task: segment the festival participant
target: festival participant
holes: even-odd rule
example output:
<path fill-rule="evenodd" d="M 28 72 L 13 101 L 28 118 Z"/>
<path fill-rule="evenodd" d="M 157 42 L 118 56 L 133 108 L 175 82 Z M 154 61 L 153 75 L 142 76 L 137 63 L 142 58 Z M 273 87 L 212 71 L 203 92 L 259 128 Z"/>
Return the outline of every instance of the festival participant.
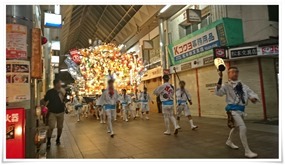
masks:
<path fill-rule="evenodd" d="M 235 128 L 239 128 L 239 133 L 242 144 L 245 150 L 245 157 L 252 158 L 257 157 L 258 155 L 250 150 L 247 140 L 247 136 L 246 133 L 247 129 L 243 119 L 245 115 L 244 111 L 248 101 L 249 99 L 252 103 L 256 103 L 259 99 L 258 95 L 251 90 L 248 86 L 243 83 L 238 79 L 239 73 L 239 71 L 237 67 L 230 67 L 228 70 L 228 82 L 227 82 L 222 85 L 222 80 L 223 76 L 222 72 L 218 72 L 220 77 L 215 90 L 215 95 L 220 96 L 226 95 L 226 101 L 227 105 L 225 108 L 226 111 L 228 116 L 228 124 L 229 128 L 231 128 L 228 139 L 227 138 L 226 145 L 233 149 L 238 149 L 239 147 L 235 145 L 232 141 L 231 136 Z"/>
<path fill-rule="evenodd" d="M 154 90 L 154 94 L 157 96 L 160 96 L 160 98 L 162 102 L 162 110 L 164 118 L 166 129 L 167 130 L 163 133 L 166 135 L 171 135 L 170 128 L 170 120 L 172 121 L 174 128 L 174 134 L 178 134 L 178 130 L 179 128 L 177 124 L 176 120 L 173 113 L 174 110 L 173 103 L 174 87 L 169 83 L 169 79 L 170 79 L 168 75 L 165 75 L 163 76 L 164 84 L 158 87 Z"/>
<path fill-rule="evenodd" d="M 89 103 L 88 105 L 87 101 L 87 97 L 86 99 L 82 98 L 83 109 L 82 107 L 83 111 L 83 113 L 86 118 L 88 118 L 88 115 L 90 111 Z"/>
<path fill-rule="evenodd" d="M 94 106 L 93 105 L 94 109 L 93 107 L 94 111 L 93 117 L 94 115 L 98 121 L 99 119 L 100 112 L 98 107 L 97 104 L 99 100 L 99 96 L 97 93 L 93 102 Z"/>
<path fill-rule="evenodd" d="M 106 111 L 105 111 L 103 106 L 102 103 L 102 95 L 97 99 L 96 100 L 96 110 L 97 108 L 100 114 L 100 123 L 103 124 L 104 123 L 105 125 L 106 121 Z M 103 94 L 105 90 L 103 88 L 102 90 L 102 94 Z"/>
<path fill-rule="evenodd" d="M 79 96 L 78 92 L 76 92 L 76 95 L 73 100 L 74 109 L 76 110 L 77 120 L 77 122 L 80 122 L 80 116 L 82 112 L 83 104 L 82 105 L 83 100 L 82 102 L 82 97 Z"/>
<path fill-rule="evenodd" d="M 193 120 L 191 115 L 189 105 L 188 107 L 187 100 L 191 106 L 192 104 L 191 97 L 189 92 L 185 89 L 185 85 L 186 85 L 185 81 L 180 81 L 179 84 L 180 88 L 176 90 L 177 106 L 177 122 L 179 126 L 179 124 L 180 118 L 183 111 L 184 111 L 185 116 L 188 117 L 190 124 L 192 130 L 194 130 L 198 128 L 198 126 L 196 126 L 193 124 Z M 180 126 L 179 127 L 180 129 Z"/>
<path fill-rule="evenodd" d="M 110 79 L 109 81 L 108 79 L 108 86 L 106 90 L 104 92 L 101 97 L 103 98 L 101 98 L 102 103 L 101 103 L 104 107 L 104 109 L 107 115 L 107 120 L 108 127 L 107 125 L 108 133 L 110 133 L 111 137 L 114 137 L 114 133 L 112 125 L 112 118 L 114 117 L 114 113 L 116 113 L 116 104 L 119 100 L 118 101 L 119 97 L 118 93 L 114 88 L 114 80 Z"/>
<path fill-rule="evenodd" d="M 130 109 L 131 115 L 135 121 L 136 118 L 136 109 L 137 107 L 136 98 L 137 97 L 133 96 L 131 98 L 131 102 Z"/>
<path fill-rule="evenodd" d="M 144 113 L 146 113 L 145 118 L 145 119 L 149 120 L 149 101 L 151 101 L 153 105 L 154 102 L 151 99 L 147 91 L 147 89 L 148 88 L 144 87 L 144 91 L 141 93 L 139 99 L 140 97 L 141 105 L 141 117 L 144 118 Z"/>
<path fill-rule="evenodd" d="M 123 120 L 127 122 L 128 122 L 128 115 L 130 112 L 131 98 L 130 96 L 126 94 L 126 89 L 123 89 L 122 92 L 122 94 L 119 99 L 122 106 L 121 110 L 123 113 Z"/>
<path fill-rule="evenodd" d="M 140 102 L 138 90 L 137 88 L 135 91 L 135 107 L 136 113 L 135 118 L 138 117 L 139 117 L 140 106 Z"/>

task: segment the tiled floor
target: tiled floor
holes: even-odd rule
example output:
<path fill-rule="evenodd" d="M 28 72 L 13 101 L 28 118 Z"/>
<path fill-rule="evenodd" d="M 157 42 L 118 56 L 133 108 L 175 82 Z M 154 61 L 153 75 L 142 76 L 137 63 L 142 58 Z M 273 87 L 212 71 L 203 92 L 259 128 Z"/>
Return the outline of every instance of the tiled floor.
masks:
<path fill-rule="evenodd" d="M 186 118 L 182 118 L 181 123 L 182 128 L 177 136 L 172 135 L 170 136 L 162 135 L 165 130 L 162 114 L 151 114 L 150 121 L 138 119 L 135 121 L 131 120 L 127 123 L 120 120 L 114 122 L 115 137 L 111 138 L 107 133 L 106 124 L 101 124 L 93 117 L 83 118 L 81 122 L 76 122 L 76 118 L 68 113 L 65 118 L 65 122 L 63 134 L 61 140 L 63 145 L 55 146 L 55 138 L 52 139 L 52 145 L 47 154 L 47 158 L 98 158 L 158 158 L 244 158 L 244 154 L 238 132 L 234 134 L 234 142 L 241 148 L 238 150 L 233 150 L 224 145 L 229 131 L 226 125 L 226 119 L 202 118 L 194 117 L 194 123 L 200 126 L 198 131 L 192 131 Z M 259 124 L 251 122 L 247 122 L 248 130 L 248 139 L 251 149 L 259 154 L 259 158 L 278 158 L 278 126 Z M 53 133 L 56 134 L 56 129 Z"/>

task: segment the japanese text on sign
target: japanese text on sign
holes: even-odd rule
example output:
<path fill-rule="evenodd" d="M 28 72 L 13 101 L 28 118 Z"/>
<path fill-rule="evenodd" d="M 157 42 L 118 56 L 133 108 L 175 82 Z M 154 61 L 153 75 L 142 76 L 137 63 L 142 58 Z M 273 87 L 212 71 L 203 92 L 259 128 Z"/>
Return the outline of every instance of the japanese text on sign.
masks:
<path fill-rule="evenodd" d="M 6 117 L 6 122 L 12 123 L 10 122 L 15 123 L 17 123 L 19 120 L 19 114 L 17 113 L 12 113 L 14 114 L 9 115 L 11 114 L 7 114 Z"/>
<path fill-rule="evenodd" d="M 253 48 L 241 49 L 235 50 L 231 50 L 230 52 L 231 58 L 242 57 L 248 56 L 257 55 L 257 48 L 255 47 Z"/>
<path fill-rule="evenodd" d="M 216 28 L 213 28 L 209 30 L 190 39 L 174 47 L 173 46 L 173 50 L 176 62 L 178 60 L 179 60 L 198 54 L 211 49 L 220 45 L 220 43 L 218 39 Z"/>

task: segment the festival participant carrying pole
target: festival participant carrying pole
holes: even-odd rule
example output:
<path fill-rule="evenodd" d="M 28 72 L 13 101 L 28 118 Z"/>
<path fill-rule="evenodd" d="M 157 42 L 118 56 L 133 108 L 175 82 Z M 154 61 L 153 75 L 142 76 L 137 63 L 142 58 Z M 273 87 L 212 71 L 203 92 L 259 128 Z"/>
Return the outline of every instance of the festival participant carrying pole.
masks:
<path fill-rule="evenodd" d="M 183 111 L 185 115 L 188 119 L 192 130 L 195 130 L 199 127 L 195 125 L 194 126 L 189 106 L 188 107 L 187 100 L 191 106 L 192 105 L 191 96 L 190 94 L 185 88 L 186 83 L 183 80 L 181 81 L 176 71 L 176 69 L 174 66 L 174 71 L 177 77 L 178 77 L 180 89 L 179 87 L 176 91 L 177 107 L 177 122 L 179 125 L 180 118 Z M 180 126 L 179 127 L 180 129 Z"/>

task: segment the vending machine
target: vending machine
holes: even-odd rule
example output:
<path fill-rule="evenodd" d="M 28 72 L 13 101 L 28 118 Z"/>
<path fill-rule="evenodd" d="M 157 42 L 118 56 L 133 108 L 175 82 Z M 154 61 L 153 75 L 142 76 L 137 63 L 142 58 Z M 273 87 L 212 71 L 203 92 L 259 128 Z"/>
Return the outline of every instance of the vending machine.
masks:
<path fill-rule="evenodd" d="M 25 120 L 26 122 L 25 113 L 25 109 L 23 108 L 10 108 L 6 109 L 6 159 L 21 159 L 25 158 Z"/>

